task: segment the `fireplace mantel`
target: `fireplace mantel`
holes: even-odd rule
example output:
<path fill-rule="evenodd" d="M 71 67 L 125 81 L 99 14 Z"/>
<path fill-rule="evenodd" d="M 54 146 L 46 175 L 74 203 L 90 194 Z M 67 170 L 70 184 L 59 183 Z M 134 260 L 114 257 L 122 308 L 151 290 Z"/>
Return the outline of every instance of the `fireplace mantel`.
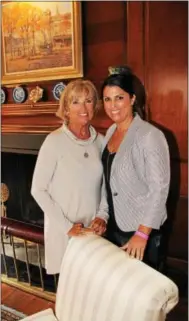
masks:
<path fill-rule="evenodd" d="M 2 111 L 1 130 L 3 134 L 21 134 L 47 134 L 52 131 L 61 126 L 62 122 L 55 114 L 58 108 L 58 102 L 47 102 L 29 103 L 27 102 L 23 104 L 2 104 Z M 104 134 L 106 130 L 113 122 L 105 115 L 103 108 L 100 108 L 100 110 L 94 119 L 92 125 L 100 132 Z"/>
<path fill-rule="evenodd" d="M 41 102 L 33 104 L 31 103 L 19 104 L 2 104 L 2 133 L 36 133 L 47 134 L 61 125 L 61 120 L 55 116 L 55 113 L 58 108 L 58 103 L 50 102 Z"/>

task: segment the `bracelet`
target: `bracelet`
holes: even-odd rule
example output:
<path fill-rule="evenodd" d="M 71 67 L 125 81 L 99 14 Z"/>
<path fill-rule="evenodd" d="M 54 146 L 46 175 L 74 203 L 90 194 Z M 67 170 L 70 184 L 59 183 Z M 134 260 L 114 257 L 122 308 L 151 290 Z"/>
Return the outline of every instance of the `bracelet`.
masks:
<path fill-rule="evenodd" d="M 148 240 L 149 237 L 150 236 L 142 232 L 137 230 L 135 233 L 135 235 L 137 235 L 141 237 L 146 240 Z"/>

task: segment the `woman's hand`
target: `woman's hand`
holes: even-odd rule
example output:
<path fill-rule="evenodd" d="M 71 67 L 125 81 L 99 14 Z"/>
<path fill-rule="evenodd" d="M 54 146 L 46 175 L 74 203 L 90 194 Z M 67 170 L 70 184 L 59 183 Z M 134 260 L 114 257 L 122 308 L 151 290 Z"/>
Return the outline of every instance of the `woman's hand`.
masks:
<path fill-rule="evenodd" d="M 83 224 L 81 223 L 78 223 L 74 224 L 70 230 L 69 230 L 67 234 L 71 237 L 74 236 L 84 235 L 85 233 L 83 229 Z"/>
<path fill-rule="evenodd" d="M 92 221 L 90 225 L 90 228 L 96 233 L 94 234 L 100 235 L 104 234 L 106 230 L 106 224 L 105 220 L 101 219 L 103 218 L 97 217 L 93 220 Z"/>
<path fill-rule="evenodd" d="M 133 235 L 129 241 L 124 245 L 120 248 L 126 251 L 131 257 L 136 258 L 139 260 L 143 260 L 145 249 L 147 244 L 147 240 L 146 240 L 141 237 L 137 235 Z"/>

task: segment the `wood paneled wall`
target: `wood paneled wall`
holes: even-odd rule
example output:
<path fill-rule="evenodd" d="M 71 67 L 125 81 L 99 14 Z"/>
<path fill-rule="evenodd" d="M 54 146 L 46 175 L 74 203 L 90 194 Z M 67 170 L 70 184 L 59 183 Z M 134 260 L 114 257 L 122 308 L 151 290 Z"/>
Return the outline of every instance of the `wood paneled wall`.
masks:
<path fill-rule="evenodd" d="M 131 2 L 129 6 L 128 17 L 129 31 L 128 42 L 128 62 L 143 81 L 146 89 L 147 98 L 146 111 L 148 120 L 163 131 L 168 141 L 171 159 L 171 183 L 168 201 L 168 214 L 169 218 L 168 229 L 170 232 L 170 237 L 168 245 L 168 251 L 169 257 L 187 261 L 188 253 L 188 248 L 187 244 L 188 240 L 188 144 L 187 140 L 188 134 L 187 116 L 188 80 L 188 3 L 183 1 L 167 1 L 163 2 L 153 1 L 147 2 Z M 140 44 L 136 54 L 136 44 Z M 171 263 L 177 264 L 177 259 Z M 138 28 L 136 27 L 138 21 Z"/>
<path fill-rule="evenodd" d="M 187 231 L 188 225 L 187 220 L 188 172 L 187 121 L 187 104 L 188 48 L 188 3 L 184 1 L 104 1 L 82 1 L 84 76 L 94 82 L 99 91 L 103 80 L 107 75 L 108 67 L 112 65 L 129 64 L 145 85 L 147 97 L 146 111 L 148 120 L 163 130 L 167 138 L 170 148 L 172 173 L 171 182 L 171 188 L 168 205 L 170 216 L 175 223 L 171 226 L 173 231 L 169 245 L 169 252 L 171 256 L 187 260 Z M 46 101 L 33 106 L 27 101 L 21 105 L 14 105 L 12 99 L 12 88 L 8 88 L 9 94 L 8 104 L 4 105 L 2 109 L 2 131 L 29 132 L 33 131 L 48 132 L 61 124 L 53 114 L 59 105 L 53 100 L 52 91 L 55 82 L 45 82 L 40 84 L 46 91 Z M 112 123 L 105 115 L 102 109 L 94 121 L 94 125 L 102 132 Z M 28 90 L 32 89 L 36 84 L 29 84 Z"/>
<path fill-rule="evenodd" d="M 93 1 L 91 2 L 83 2 L 83 21 L 84 57 L 84 72 L 85 76 L 93 81 L 99 89 L 103 80 L 108 74 L 108 67 L 112 65 L 126 63 L 127 59 L 126 50 L 126 3 L 121 1 L 116 2 L 112 1 Z"/>

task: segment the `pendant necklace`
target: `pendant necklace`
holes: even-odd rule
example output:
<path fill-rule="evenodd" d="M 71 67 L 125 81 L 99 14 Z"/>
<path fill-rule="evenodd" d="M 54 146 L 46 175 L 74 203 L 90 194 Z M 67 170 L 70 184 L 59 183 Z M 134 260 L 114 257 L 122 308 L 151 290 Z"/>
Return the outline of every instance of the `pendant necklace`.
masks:
<path fill-rule="evenodd" d="M 88 152 L 86 149 L 87 149 L 87 146 L 91 145 L 93 143 L 97 136 L 97 134 L 94 128 L 90 126 L 89 129 L 90 135 L 87 135 L 87 138 L 83 139 L 85 138 L 78 137 L 72 132 L 68 126 L 64 123 L 63 128 L 64 131 L 66 135 L 79 145 L 83 147 L 82 154 L 80 154 L 84 156 L 81 156 L 87 159 L 90 157 L 90 147 Z"/>

